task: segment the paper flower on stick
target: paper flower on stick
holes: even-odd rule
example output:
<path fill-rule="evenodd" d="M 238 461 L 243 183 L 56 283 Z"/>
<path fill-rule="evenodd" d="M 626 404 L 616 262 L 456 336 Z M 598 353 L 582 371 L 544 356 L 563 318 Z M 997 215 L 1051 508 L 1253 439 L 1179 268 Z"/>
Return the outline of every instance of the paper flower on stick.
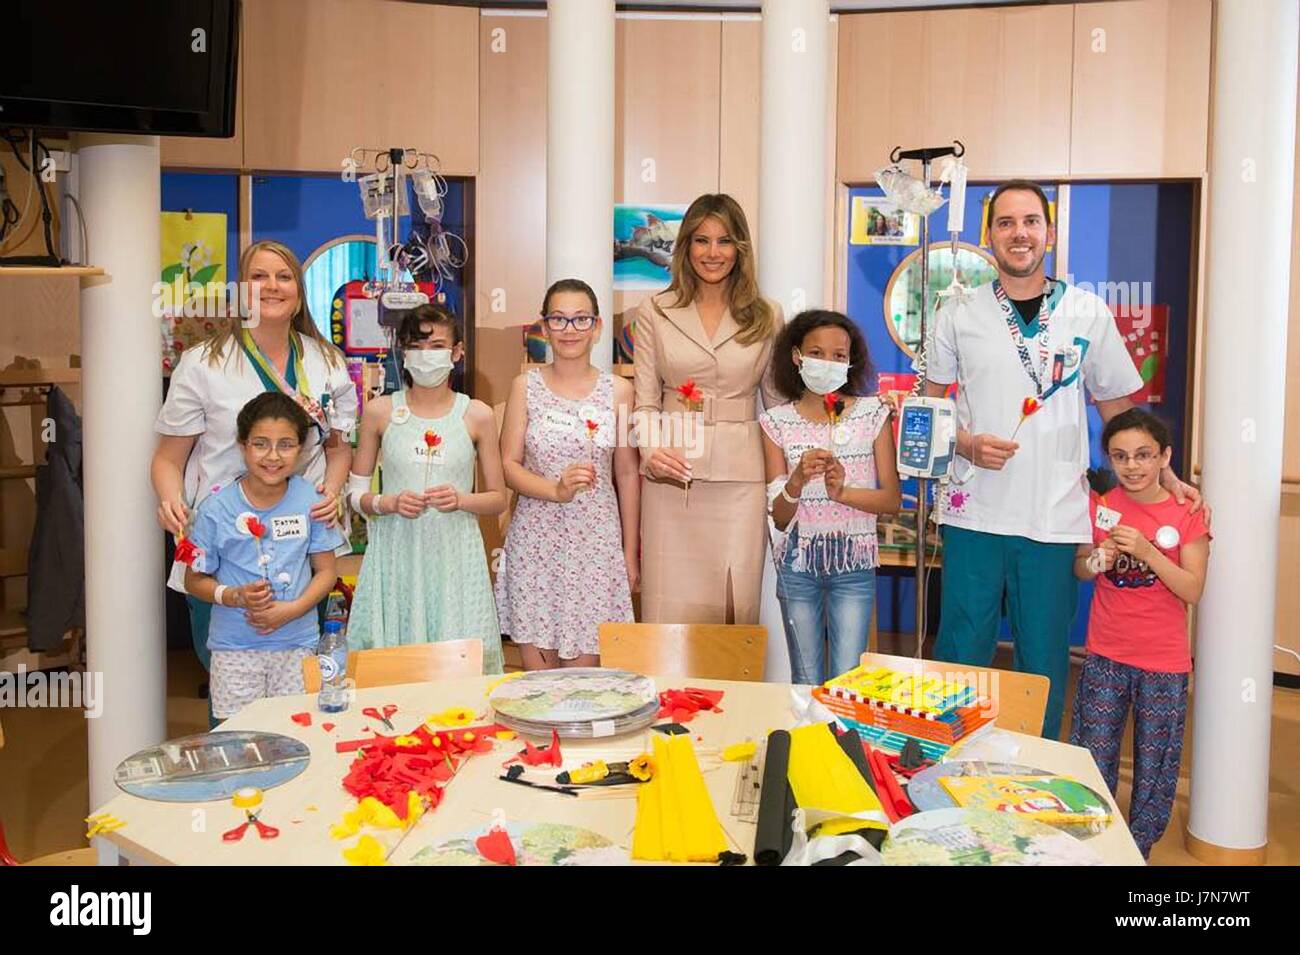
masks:
<path fill-rule="evenodd" d="M 1042 406 L 1041 400 L 1033 396 L 1029 396 L 1024 399 L 1022 403 L 1020 418 L 1016 427 L 1011 437 L 1013 441 L 1020 428 L 1027 419 L 1038 411 Z"/>
<path fill-rule="evenodd" d="M 177 541 L 173 560 L 192 567 L 200 552 L 189 538 L 183 537 Z"/>
<path fill-rule="evenodd" d="M 256 516 L 251 516 L 246 521 L 246 527 L 249 534 L 260 541 L 264 536 L 266 532 L 266 527 Z"/>
<path fill-rule="evenodd" d="M 702 412 L 704 404 L 704 394 L 697 386 L 693 379 L 688 379 L 685 383 L 675 388 L 683 405 L 689 412 Z M 688 477 L 685 486 L 685 494 L 684 501 L 687 506 L 689 505 L 689 493 L 691 482 Z"/>
<path fill-rule="evenodd" d="M 512 866 L 517 865 L 517 858 L 516 853 L 507 831 L 503 828 L 493 827 L 490 831 L 477 839 L 475 843 L 479 853 L 485 860 L 498 864 Z"/>
<path fill-rule="evenodd" d="M 845 408 L 845 402 L 842 396 L 835 390 L 824 394 L 823 401 L 828 419 L 830 432 L 830 447 L 834 446 L 834 431 Z"/>
<path fill-rule="evenodd" d="M 595 446 L 596 437 L 600 426 L 598 422 L 590 419 L 584 420 L 589 445 L 591 462 L 594 468 Z"/>
<path fill-rule="evenodd" d="M 703 411 L 704 395 L 697 386 L 693 379 L 688 379 L 685 383 L 675 388 L 683 404 L 691 411 Z"/>

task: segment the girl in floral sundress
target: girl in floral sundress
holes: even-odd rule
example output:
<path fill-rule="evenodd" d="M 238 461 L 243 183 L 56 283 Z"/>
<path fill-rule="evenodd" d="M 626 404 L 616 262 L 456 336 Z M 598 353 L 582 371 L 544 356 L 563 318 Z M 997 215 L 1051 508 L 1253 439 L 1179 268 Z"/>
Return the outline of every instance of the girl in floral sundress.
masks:
<path fill-rule="evenodd" d="M 514 380 L 506 411 L 501 444 L 506 484 L 519 495 L 506 538 L 495 589 L 502 630 L 520 647 L 525 669 L 599 665 L 598 627 L 603 622 L 632 622 L 631 592 L 638 580 L 639 475 L 637 450 L 631 446 L 626 432 L 634 397 L 631 382 L 596 369 L 589 360 L 601 323 L 595 293 L 580 279 L 563 279 L 550 286 L 543 301 L 543 327 L 554 357 L 550 366 L 530 370 Z"/>

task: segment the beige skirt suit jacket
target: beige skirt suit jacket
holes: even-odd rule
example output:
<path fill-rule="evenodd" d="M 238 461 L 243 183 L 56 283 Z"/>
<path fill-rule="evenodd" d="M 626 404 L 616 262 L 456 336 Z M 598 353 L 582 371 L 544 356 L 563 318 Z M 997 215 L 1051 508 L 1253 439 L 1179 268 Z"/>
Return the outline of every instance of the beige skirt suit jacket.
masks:
<path fill-rule="evenodd" d="M 641 509 L 641 620 L 649 623 L 717 623 L 732 622 L 757 624 L 767 540 L 764 459 L 757 415 L 756 393 L 762 388 L 767 408 L 785 401 L 771 391 L 769 370 L 774 340 L 783 323 L 780 307 L 769 301 L 776 318 L 772 337 L 746 344 L 736 340 L 741 329 L 728 309 L 711 341 L 706 335 L 696 306 L 669 307 L 673 295 L 662 293 L 644 299 L 636 311 L 634 359 L 635 402 L 643 478 Z M 653 479 L 645 470 L 645 462 L 658 445 L 682 448 L 693 470 L 689 489 L 678 481 Z M 700 414 L 691 414 L 675 389 L 692 380 L 704 396 Z"/>

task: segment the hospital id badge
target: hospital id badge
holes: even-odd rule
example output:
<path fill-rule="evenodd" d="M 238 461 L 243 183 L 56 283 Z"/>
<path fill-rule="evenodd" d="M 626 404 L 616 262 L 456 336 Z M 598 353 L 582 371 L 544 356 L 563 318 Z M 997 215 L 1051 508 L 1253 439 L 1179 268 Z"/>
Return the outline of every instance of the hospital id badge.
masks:
<path fill-rule="evenodd" d="M 1118 525 L 1122 515 L 1118 512 L 1103 505 L 1097 508 L 1095 520 L 1095 526 L 1100 530 L 1107 533 L 1111 531 L 1114 527 Z"/>

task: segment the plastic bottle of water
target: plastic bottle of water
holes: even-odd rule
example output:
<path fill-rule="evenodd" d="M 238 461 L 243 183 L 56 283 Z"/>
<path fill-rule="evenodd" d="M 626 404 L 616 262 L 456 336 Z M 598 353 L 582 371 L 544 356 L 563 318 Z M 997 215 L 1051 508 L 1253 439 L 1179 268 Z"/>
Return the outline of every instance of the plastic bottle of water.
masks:
<path fill-rule="evenodd" d="M 349 703 L 346 682 L 346 669 L 348 649 L 343 622 L 336 619 L 326 620 L 318 648 L 317 658 L 321 676 L 321 685 L 318 697 L 318 710 L 328 713 L 335 713 L 347 710 Z"/>

